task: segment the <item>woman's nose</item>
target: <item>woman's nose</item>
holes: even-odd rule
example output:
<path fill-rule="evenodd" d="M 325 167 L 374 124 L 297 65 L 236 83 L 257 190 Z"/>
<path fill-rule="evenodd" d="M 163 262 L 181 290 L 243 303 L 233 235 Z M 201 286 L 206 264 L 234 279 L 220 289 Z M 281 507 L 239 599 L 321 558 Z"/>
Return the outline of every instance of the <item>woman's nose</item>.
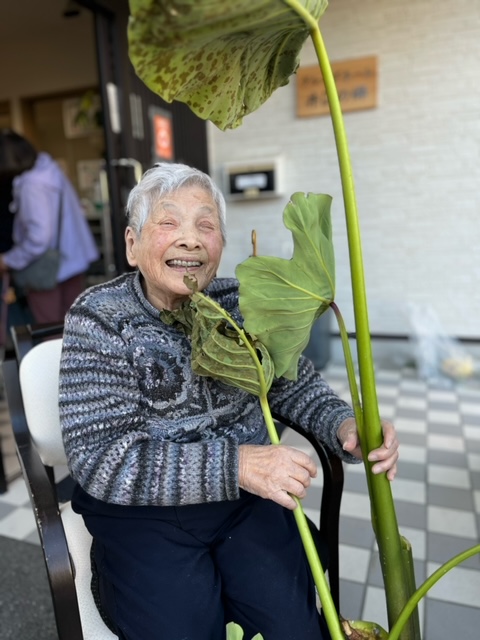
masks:
<path fill-rule="evenodd" d="M 178 239 L 178 243 L 189 248 L 201 245 L 200 244 L 200 241 L 197 233 L 194 227 L 187 226 L 183 226 L 180 230 L 179 238 Z"/>

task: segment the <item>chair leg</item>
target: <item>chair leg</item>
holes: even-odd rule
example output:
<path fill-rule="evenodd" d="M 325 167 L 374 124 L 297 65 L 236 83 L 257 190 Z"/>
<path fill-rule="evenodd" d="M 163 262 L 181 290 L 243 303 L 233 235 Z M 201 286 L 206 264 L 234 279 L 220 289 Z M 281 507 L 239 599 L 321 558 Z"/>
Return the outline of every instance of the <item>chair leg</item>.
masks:
<path fill-rule="evenodd" d="M 7 483 L 4 466 L 3 460 L 2 447 L 1 436 L 0 439 L 0 494 L 6 493 L 7 489 Z"/>

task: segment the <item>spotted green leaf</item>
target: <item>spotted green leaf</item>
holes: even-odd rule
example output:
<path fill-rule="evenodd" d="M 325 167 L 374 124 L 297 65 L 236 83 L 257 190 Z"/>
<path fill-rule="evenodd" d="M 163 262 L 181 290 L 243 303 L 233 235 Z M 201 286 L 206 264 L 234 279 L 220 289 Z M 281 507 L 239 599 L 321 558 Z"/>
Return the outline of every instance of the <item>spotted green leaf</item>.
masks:
<path fill-rule="evenodd" d="M 286 85 L 298 66 L 298 56 L 309 33 L 305 23 L 294 10 L 281 0 L 130 0 L 130 19 L 128 28 L 129 56 L 137 74 L 150 89 L 168 102 L 175 100 L 185 102 L 199 117 L 210 120 L 222 130 L 239 126 L 244 116 L 259 108 L 277 88 Z M 327 0 L 298 0 L 297 4 L 317 21 L 328 6 Z"/>
<path fill-rule="evenodd" d="M 293 256 L 290 260 L 266 256 L 249 258 L 237 266 L 236 275 L 240 284 L 240 309 L 244 318 L 244 328 L 250 335 L 254 335 L 267 349 L 274 362 L 276 376 L 296 380 L 298 361 L 308 342 L 313 323 L 329 306 L 335 295 L 334 251 L 332 241 L 330 209 L 331 197 L 327 195 L 295 193 L 284 210 L 283 220 L 286 227 L 292 231 L 294 246 Z"/>
<path fill-rule="evenodd" d="M 195 318 L 191 335 L 192 349 L 192 369 L 197 375 L 211 376 L 233 386 L 240 388 L 257 396 L 264 396 L 268 391 L 274 378 L 274 366 L 265 346 L 250 338 L 243 333 L 239 334 L 228 320 L 228 316 L 224 310 L 208 297 L 199 293 L 193 293 L 191 297 L 195 310 Z M 247 348 L 247 339 L 252 349 Z"/>

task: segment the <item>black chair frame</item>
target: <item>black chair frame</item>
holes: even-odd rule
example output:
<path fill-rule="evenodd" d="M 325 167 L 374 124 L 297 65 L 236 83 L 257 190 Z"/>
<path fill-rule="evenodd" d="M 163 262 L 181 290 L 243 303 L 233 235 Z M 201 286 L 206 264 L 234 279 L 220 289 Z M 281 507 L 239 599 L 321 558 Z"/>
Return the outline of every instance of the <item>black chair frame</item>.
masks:
<path fill-rule="evenodd" d="M 24 355 L 37 344 L 47 337 L 61 337 L 63 326 L 54 325 L 34 327 L 27 325 L 12 328 L 12 336 L 15 354 L 15 358 L 5 360 L 3 364 L 4 383 L 18 458 L 35 517 L 46 568 L 59 640 L 84 640 L 82 629 L 75 582 L 75 575 L 61 518 L 53 467 L 44 465 L 32 440 L 26 419 L 19 379 L 19 365 Z"/>

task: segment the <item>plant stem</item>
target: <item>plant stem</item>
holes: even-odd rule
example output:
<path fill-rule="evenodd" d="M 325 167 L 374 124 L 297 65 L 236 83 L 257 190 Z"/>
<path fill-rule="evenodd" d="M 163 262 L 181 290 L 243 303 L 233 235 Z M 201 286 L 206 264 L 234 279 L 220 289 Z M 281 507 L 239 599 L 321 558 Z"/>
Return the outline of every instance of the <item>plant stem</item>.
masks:
<path fill-rule="evenodd" d="M 349 249 L 360 380 L 363 405 L 364 431 L 364 447 L 369 451 L 381 445 L 382 436 L 375 383 L 368 318 L 362 253 L 357 209 L 352 170 L 342 113 L 333 75 L 320 31 L 318 25 L 310 32 L 319 61 L 328 97 L 337 148 L 344 199 Z M 401 542 L 390 485 L 385 475 L 373 475 L 366 460 L 366 471 L 370 476 L 369 488 L 372 507 L 372 522 L 378 543 L 386 594 L 387 613 L 390 627 L 394 624 L 410 595 L 408 581 L 403 563 L 403 558 Z M 401 637 L 405 639 L 415 637 L 406 633 Z"/>
<path fill-rule="evenodd" d="M 347 373 L 351 398 L 361 444 L 364 442 L 363 423 L 363 413 L 354 370 L 354 365 L 349 342 L 348 335 L 342 314 L 335 302 L 331 302 L 330 306 L 336 317 L 339 328 Z M 365 450 L 363 455 L 366 456 Z"/>
<path fill-rule="evenodd" d="M 294 515 L 308 561 L 320 599 L 327 624 L 332 640 L 344 640 L 344 634 L 341 628 L 339 618 L 332 599 L 330 591 L 321 562 L 319 558 L 301 502 L 296 496 L 291 496 L 295 501 L 297 505 L 294 511 Z M 268 401 L 266 396 L 260 396 L 260 403 L 270 439 L 272 443 L 276 445 L 280 444 L 280 439 L 272 417 Z"/>
<path fill-rule="evenodd" d="M 294 515 L 303 544 L 318 593 L 327 624 L 332 640 L 344 640 L 344 635 L 340 623 L 338 614 L 335 608 L 322 566 L 320 561 L 318 555 L 300 500 L 294 496 L 297 506 L 294 511 Z"/>
<path fill-rule="evenodd" d="M 415 571 L 412 544 L 403 536 L 401 536 L 402 549 L 403 553 L 405 571 L 408 582 L 408 591 L 411 597 L 416 590 Z M 420 620 L 418 607 L 415 607 L 412 611 L 408 621 L 410 638 L 421 638 Z"/>
<path fill-rule="evenodd" d="M 378 409 L 369 326 L 362 253 L 354 183 L 348 146 L 341 108 L 330 63 L 319 27 L 316 23 L 310 33 L 318 58 L 328 98 L 338 155 L 345 209 L 349 250 L 360 381 L 363 405 L 364 431 L 364 446 L 369 451 L 380 446 L 382 442 L 382 433 Z M 385 474 L 377 475 L 371 474 L 370 465 L 366 460 L 366 471 L 370 476 L 369 488 L 372 507 L 372 522 L 378 544 L 386 594 L 387 613 L 390 627 L 395 623 L 410 594 L 409 583 L 403 561 L 402 547 L 390 484 Z M 414 631 L 410 629 L 401 636 L 403 640 L 414 639 Z"/>
<path fill-rule="evenodd" d="M 353 361 L 347 332 L 343 317 L 336 303 L 332 302 L 330 306 L 334 312 L 339 327 L 347 374 L 354 413 L 362 451 L 363 459 L 366 460 L 368 452 L 365 445 L 364 422 L 364 417 L 356 380 Z M 371 481 L 371 474 L 366 472 L 366 477 L 369 494 L 370 496 L 372 492 Z M 374 527 L 374 518 L 372 512 L 372 524 Z"/>

